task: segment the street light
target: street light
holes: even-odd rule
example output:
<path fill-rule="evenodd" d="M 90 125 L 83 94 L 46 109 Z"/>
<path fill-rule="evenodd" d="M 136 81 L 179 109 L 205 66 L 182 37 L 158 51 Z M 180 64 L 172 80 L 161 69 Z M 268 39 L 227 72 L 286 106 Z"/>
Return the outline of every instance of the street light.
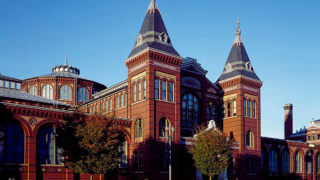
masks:
<path fill-rule="evenodd" d="M 172 180 L 172 146 L 173 138 L 174 128 L 172 125 L 171 130 L 171 134 L 169 138 L 169 180 Z"/>

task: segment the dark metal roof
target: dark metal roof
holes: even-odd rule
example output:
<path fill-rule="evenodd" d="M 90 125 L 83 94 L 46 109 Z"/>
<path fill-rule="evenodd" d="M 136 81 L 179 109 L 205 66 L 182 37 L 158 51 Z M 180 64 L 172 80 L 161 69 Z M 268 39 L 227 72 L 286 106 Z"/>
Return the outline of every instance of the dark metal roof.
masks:
<path fill-rule="evenodd" d="M 0 79 L 3 80 L 13 81 L 22 83 L 22 80 L 15 78 L 3 75 L 0 73 Z"/>
<path fill-rule="evenodd" d="M 88 79 L 82 77 L 76 74 L 68 72 L 54 72 L 54 73 L 43 75 L 37 77 L 62 77 L 71 78 L 75 78 L 79 79 L 88 80 Z"/>
<path fill-rule="evenodd" d="M 150 48 L 175 55 L 180 56 L 177 52 L 173 47 L 167 31 L 156 2 L 152 0 L 150 4 L 142 26 L 136 41 L 133 49 L 130 54 L 128 58 L 129 58 L 143 51 L 148 48 Z"/>
<path fill-rule="evenodd" d="M 68 104 L 67 104 L 54 100 L 50 99 L 35 95 L 24 92 L 19 90 L 3 88 L 0 88 L 0 98 L 5 98 L 21 100 L 28 101 L 43 103 L 50 104 L 67 106 L 71 106 Z"/>

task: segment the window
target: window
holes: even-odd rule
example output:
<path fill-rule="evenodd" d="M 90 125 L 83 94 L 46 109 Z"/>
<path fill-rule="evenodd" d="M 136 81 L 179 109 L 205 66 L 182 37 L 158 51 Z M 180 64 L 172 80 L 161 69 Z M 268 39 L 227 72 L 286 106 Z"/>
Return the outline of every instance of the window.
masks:
<path fill-rule="evenodd" d="M 308 135 L 308 141 L 312 140 L 311 139 L 310 135 L 309 137 Z"/>
<path fill-rule="evenodd" d="M 69 85 L 63 85 L 60 89 L 60 100 L 67 100 L 71 101 L 72 98 L 71 97 L 72 93 L 71 88 Z"/>
<path fill-rule="evenodd" d="M 10 82 L 10 88 L 13 89 L 15 88 L 15 82 Z"/>
<path fill-rule="evenodd" d="M 278 172 L 278 165 L 277 167 L 278 159 L 278 155 L 276 151 L 272 148 L 269 152 L 269 165 L 270 171 L 271 173 L 275 173 Z"/>
<path fill-rule="evenodd" d="M 51 85 L 45 85 L 42 90 L 42 97 L 49 98 L 49 99 L 53 99 L 53 89 Z"/>
<path fill-rule="evenodd" d="M 78 102 L 83 102 L 84 103 L 88 101 L 88 90 L 84 87 L 82 87 L 78 89 Z"/>
<path fill-rule="evenodd" d="M 36 95 L 37 95 L 37 88 L 35 86 L 31 86 L 28 92 L 31 94 Z"/>
<path fill-rule="evenodd" d="M 123 167 L 127 167 L 127 141 L 125 141 L 121 144 L 121 148 L 120 146 L 121 150 L 120 163 L 120 167 L 125 168 Z"/>
<path fill-rule="evenodd" d="M 21 88 L 21 83 L 16 83 L 16 89 L 20 90 Z"/>
<path fill-rule="evenodd" d="M 124 104 L 126 108 L 127 105 L 127 91 L 125 94 L 124 101 L 125 101 Z"/>
<path fill-rule="evenodd" d="M 144 80 L 143 83 L 143 99 L 146 99 L 146 80 Z"/>
<path fill-rule="evenodd" d="M 134 171 L 137 172 L 142 172 L 142 167 L 143 169 L 142 163 L 143 157 L 141 152 L 137 151 L 138 152 L 134 152 Z"/>
<path fill-rule="evenodd" d="M 5 87 L 8 88 L 10 87 L 10 82 L 9 81 L 5 81 Z"/>
<path fill-rule="evenodd" d="M 120 107 L 122 108 L 124 103 L 123 100 L 124 102 L 123 95 L 124 94 L 121 94 L 120 99 Z"/>
<path fill-rule="evenodd" d="M 0 80 L 0 87 L 3 87 L 4 85 L 4 81 L 2 80 Z"/>
<path fill-rule="evenodd" d="M 211 101 L 207 106 L 207 121 L 214 120 L 216 120 L 216 107 Z"/>
<path fill-rule="evenodd" d="M 199 105 L 197 97 L 190 93 L 188 93 L 184 95 L 182 99 L 182 115 L 181 126 L 184 127 L 189 128 L 193 128 L 194 126 L 199 124 L 200 115 L 199 112 Z"/>
<path fill-rule="evenodd" d="M 0 124 L 0 163 L 24 163 L 24 133 L 22 129 L 18 124 L 9 123 L 7 124 Z"/>
<path fill-rule="evenodd" d="M 247 115 L 249 117 L 251 117 L 251 101 L 248 101 L 247 104 L 247 112 L 248 110 Z"/>
<path fill-rule="evenodd" d="M 104 101 L 100 104 L 102 104 L 102 113 L 105 113 L 105 102 Z"/>
<path fill-rule="evenodd" d="M 93 110 L 92 113 L 95 114 L 96 113 L 96 109 L 93 104 L 92 109 Z"/>
<path fill-rule="evenodd" d="M 105 112 L 108 112 L 109 108 L 109 101 L 107 99 L 106 101 L 105 104 L 106 102 L 105 108 Z"/>
<path fill-rule="evenodd" d="M 226 104 L 222 103 L 221 112 L 221 117 L 224 118 L 225 118 L 225 105 Z"/>
<path fill-rule="evenodd" d="M 252 117 L 255 118 L 256 118 L 256 103 L 254 102 L 252 102 Z"/>
<path fill-rule="evenodd" d="M 56 137 L 57 133 L 56 131 L 56 127 L 49 126 L 45 126 L 45 127 L 40 129 L 38 133 L 37 143 L 38 147 L 37 149 L 38 151 L 37 156 L 38 154 L 38 163 L 43 164 L 61 164 L 62 162 L 62 149 L 58 148 L 56 145 Z"/>
<path fill-rule="evenodd" d="M 289 173 L 290 171 L 290 158 L 288 150 L 284 150 L 282 153 L 282 172 L 285 173 Z"/>
<path fill-rule="evenodd" d="M 243 112 L 244 116 L 247 116 L 247 111 L 246 104 L 246 100 L 243 100 Z"/>
<path fill-rule="evenodd" d="M 136 102 L 136 84 L 133 84 L 133 91 L 132 89 L 133 95 L 133 103 Z"/>
<path fill-rule="evenodd" d="M 233 104 L 233 116 L 236 116 L 237 107 L 236 106 L 236 101 L 234 99 Z"/>
<path fill-rule="evenodd" d="M 100 112 L 98 103 L 96 106 L 96 113 L 98 114 Z"/>
<path fill-rule="evenodd" d="M 230 117 L 231 115 L 231 106 L 230 102 L 227 102 L 227 117 Z"/>
<path fill-rule="evenodd" d="M 142 138 L 143 136 L 143 122 L 141 118 L 140 118 L 136 120 L 135 127 L 135 138 Z"/>
<path fill-rule="evenodd" d="M 302 157 L 300 152 L 298 150 L 295 154 L 295 172 L 298 173 L 302 173 Z"/>
<path fill-rule="evenodd" d="M 116 109 L 119 109 L 119 96 L 116 96 Z"/>
<path fill-rule="evenodd" d="M 170 124 L 168 119 L 164 117 L 165 118 L 161 118 L 159 122 L 159 135 L 160 137 L 164 137 L 168 138 L 170 133 Z"/>
<path fill-rule="evenodd" d="M 254 136 L 252 131 L 250 129 L 247 133 L 246 138 L 246 145 L 249 147 L 253 147 L 254 143 L 253 144 L 254 140 Z"/>
<path fill-rule="evenodd" d="M 167 100 L 167 93 L 166 95 L 167 91 L 167 86 L 166 88 L 167 84 L 167 83 L 164 79 L 162 82 L 162 100 Z"/>
<path fill-rule="evenodd" d="M 306 172 L 307 174 L 311 174 L 312 172 L 312 160 L 313 162 L 312 155 L 313 153 L 310 151 L 309 151 L 306 156 L 305 159 L 306 168 Z"/>
<path fill-rule="evenodd" d="M 112 100 L 111 98 L 109 101 L 109 112 L 113 111 L 112 110 L 112 105 L 113 107 Z"/>
<path fill-rule="evenodd" d="M 138 101 L 142 100 L 141 99 L 141 80 L 138 84 Z"/>
<path fill-rule="evenodd" d="M 254 159 L 247 159 L 247 174 L 251 174 L 249 175 L 255 174 L 255 166 Z"/>
<path fill-rule="evenodd" d="M 155 99 L 159 99 L 159 80 L 157 79 L 155 79 Z"/>
<path fill-rule="evenodd" d="M 173 91 L 174 93 L 173 86 L 173 82 L 169 82 L 169 101 L 172 102 L 173 102 Z"/>

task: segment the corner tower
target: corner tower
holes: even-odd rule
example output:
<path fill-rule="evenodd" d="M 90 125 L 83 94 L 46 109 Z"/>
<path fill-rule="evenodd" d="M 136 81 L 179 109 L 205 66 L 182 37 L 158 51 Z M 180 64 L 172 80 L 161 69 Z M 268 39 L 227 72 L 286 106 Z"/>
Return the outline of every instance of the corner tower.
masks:
<path fill-rule="evenodd" d="M 173 142 L 180 142 L 180 67 L 182 59 L 173 46 L 170 38 L 161 16 L 158 6 L 155 0 L 151 0 L 150 4 L 148 8 L 141 28 L 133 48 L 125 63 L 128 68 L 128 90 L 129 116 L 132 120 L 131 141 L 134 142 L 132 147 L 135 158 L 140 156 L 137 152 L 144 154 L 141 169 L 136 168 L 147 174 L 157 174 L 162 171 L 166 171 L 165 167 L 158 165 L 161 163 L 154 163 L 160 161 L 159 156 L 160 152 L 159 148 L 151 148 L 152 145 L 148 146 L 147 143 L 151 141 L 165 141 L 167 136 L 167 129 L 171 136 L 171 127 L 174 127 Z M 140 149 L 138 147 L 149 147 Z"/>
<path fill-rule="evenodd" d="M 237 20 L 236 36 L 226 63 L 222 73 L 218 80 L 218 83 L 222 89 L 223 109 L 223 130 L 226 135 L 230 135 L 238 145 L 233 155 L 234 159 L 234 166 L 240 174 L 236 174 L 235 176 L 241 179 L 246 179 L 251 178 L 256 179 L 260 171 L 261 143 L 260 105 L 260 90 L 262 83 L 254 71 L 253 67 L 248 56 L 241 37 L 241 31 L 239 25 L 239 20 Z"/>

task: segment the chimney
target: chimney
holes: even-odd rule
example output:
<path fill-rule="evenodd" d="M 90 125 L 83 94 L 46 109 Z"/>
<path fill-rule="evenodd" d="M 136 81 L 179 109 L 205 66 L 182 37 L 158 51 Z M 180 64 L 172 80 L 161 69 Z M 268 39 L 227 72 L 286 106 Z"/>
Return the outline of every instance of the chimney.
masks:
<path fill-rule="evenodd" d="M 284 107 L 285 116 L 284 119 L 284 136 L 285 140 L 289 139 L 290 136 L 293 132 L 293 106 L 290 102 L 289 104 L 285 104 Z"/>

